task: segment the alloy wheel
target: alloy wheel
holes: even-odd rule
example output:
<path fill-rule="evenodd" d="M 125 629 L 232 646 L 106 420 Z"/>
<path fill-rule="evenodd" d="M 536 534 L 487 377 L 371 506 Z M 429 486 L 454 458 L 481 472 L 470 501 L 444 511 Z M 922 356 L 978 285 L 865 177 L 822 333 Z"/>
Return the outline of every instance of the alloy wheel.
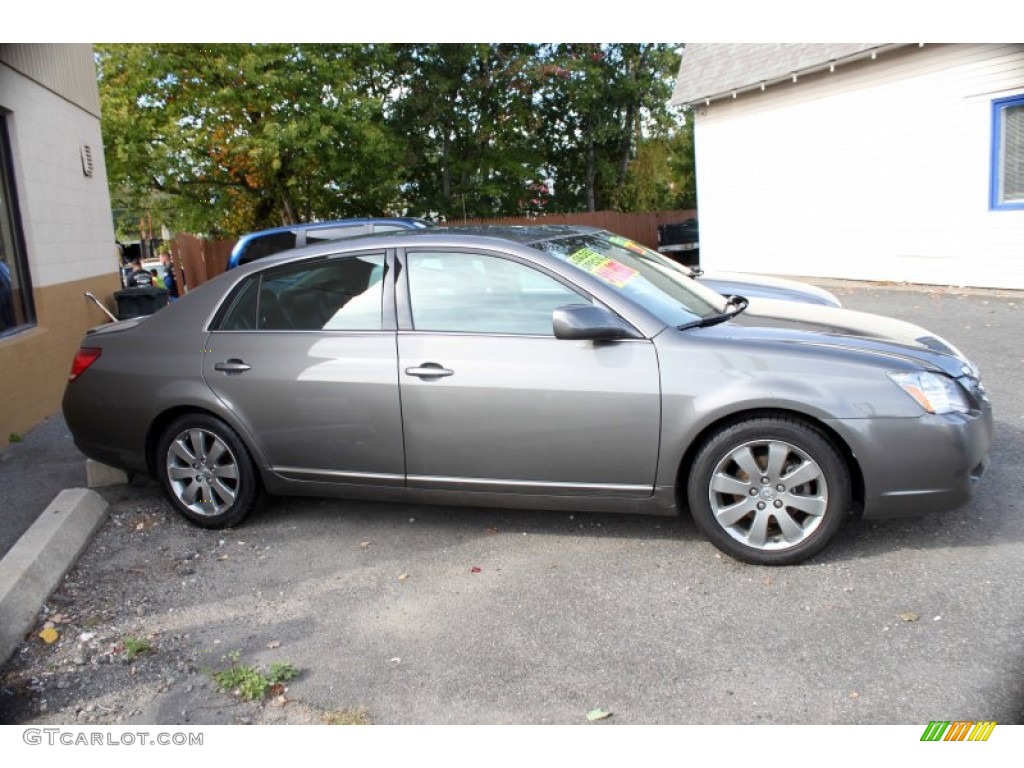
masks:
<path fill-rule="evenodd" d="M 238 496 L 240 484 L 239 464 L 232 450 L 224 440 L 214 432 L 207 429 L 194 427 L 178 433 L 170 442 L 166 454 L 166 471 L 170 489 L 181 504 L 198 515 L 211 517 L 225 513 L 232 505 Z"/>
<path fill-rule="evenodd" d="M 715 520 L 728 535 L 742 544 L 760 550 L 781 550 L 793 547 L 804 541 L 818 529 L 828 508 L 829 490 L 824 471 L 805 451 L 783 440 L 768 439 L 746 442 L 730 450 L 718 461 L 711 474 L 708 490 L 711 511 Z"/>

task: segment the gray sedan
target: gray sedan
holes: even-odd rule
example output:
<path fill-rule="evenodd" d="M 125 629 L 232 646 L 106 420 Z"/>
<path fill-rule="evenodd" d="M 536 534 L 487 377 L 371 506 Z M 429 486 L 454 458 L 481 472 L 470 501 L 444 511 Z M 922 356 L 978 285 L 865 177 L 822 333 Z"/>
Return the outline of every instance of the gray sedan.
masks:
<path fill-rule="evenodd" d="M 81 451 L 101 462 L 158 476 L 174 506 L 187 518 L 208 528 L 235 525 L 253 508 L 262 492 L 449 504 L 662 514 L 688 512 L 716 547 L 752 564 L 790 564 L 819 553 L 851 513 L 880 516 L 948 509 L 966 503 L 984 472 L 992 439 L 992 412 L 977 370 L 954 346 L 919 327 L 882 317 L 823 306 L 721 295 L 692 280 L 671 260 L 611 233 L 550 226 L 396 233 L 331 242 L 271 257 L 224 274 L 150 317 L 101 326 L 88 334 L 74 362 L 64 401 L 65 418 Z"/>

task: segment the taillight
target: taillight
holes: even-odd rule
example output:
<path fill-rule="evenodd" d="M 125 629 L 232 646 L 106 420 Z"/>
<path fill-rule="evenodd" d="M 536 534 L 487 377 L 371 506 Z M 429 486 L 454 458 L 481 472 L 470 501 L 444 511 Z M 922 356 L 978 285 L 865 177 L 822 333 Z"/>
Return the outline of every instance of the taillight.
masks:
<path fill-rule="evenodd" d="M 99 348 L 93 348 L 83 347 L 78 350 L 72 364 L 69 376 L 69 382 L 73 382 L 89 367 L 100 357 L 102 350 Z"/>

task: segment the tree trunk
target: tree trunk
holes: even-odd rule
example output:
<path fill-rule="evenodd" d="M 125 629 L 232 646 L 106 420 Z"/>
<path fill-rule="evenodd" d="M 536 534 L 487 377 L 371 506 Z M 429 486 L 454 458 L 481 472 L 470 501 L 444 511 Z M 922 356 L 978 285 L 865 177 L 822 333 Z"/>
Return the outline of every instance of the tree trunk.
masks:
<path fill-rule="evenodd" d="M 446 129 L 443 136 L 441 161 L 442 165 L 441 171 L 442 175 L 442 191 L 443 197 L 446 203 L 451 203 L 451 171 L 449 163 L 450 139 L 448 131 Z"/>
<path fill-rule="evenodd" d="M 631 103 L 627 108 L 624 123 L 624 130 L 620 147 L 619 170 L 617 181 L 617 191 L 621 189 L 625 184 L 635 131 L 635 126 L 634 126 L 636 113 L 635 104 Z"/>
<path fill-rule="evenodd" d="M 284 222 L 286 225 L 290 225 L 298 223 L 293 205 L 288 195 L 282 195 L 282 207 Z"/>
<path fill-rule="evenodd" d="M 585 179 L 587 210 L 591 212 L 596 211 L 596 196 L 595 191 L 596 169 L 596 163 L 595 148 L 593 138 L 587 140 L 586 166 Z"/>

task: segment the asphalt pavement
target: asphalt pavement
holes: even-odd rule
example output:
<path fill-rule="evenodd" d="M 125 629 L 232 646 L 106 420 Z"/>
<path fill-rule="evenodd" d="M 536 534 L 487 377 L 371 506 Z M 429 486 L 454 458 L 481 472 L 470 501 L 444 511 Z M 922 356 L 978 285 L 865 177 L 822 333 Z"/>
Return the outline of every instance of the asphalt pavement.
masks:
<path fill-rule="evenodd" d="M 85 459 L 75 446 L 62 416 L 58 411 L 0 452 L 0 559 L 4 556 L 56 496 L 65 488 L 85 487 L 86 483 Z"/>

